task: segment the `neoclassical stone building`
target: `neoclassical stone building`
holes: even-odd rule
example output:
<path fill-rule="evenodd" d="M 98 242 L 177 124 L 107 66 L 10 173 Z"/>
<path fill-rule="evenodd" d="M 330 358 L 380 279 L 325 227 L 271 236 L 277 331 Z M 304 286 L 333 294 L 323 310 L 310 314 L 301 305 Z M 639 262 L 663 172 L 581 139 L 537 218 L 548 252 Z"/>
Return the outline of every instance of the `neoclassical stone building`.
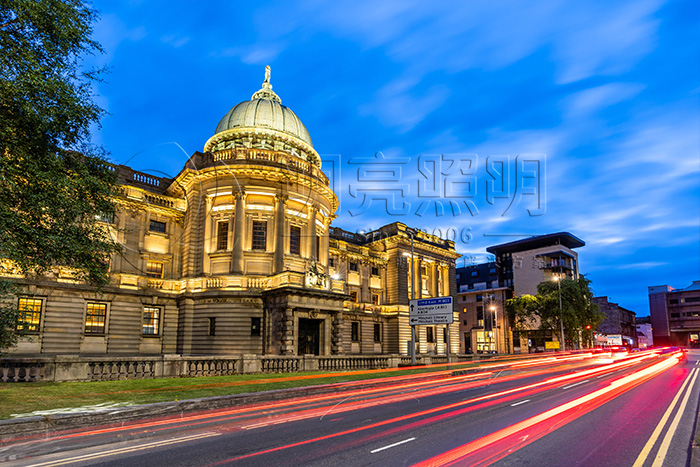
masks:
<path fill-rule="evenodd" d="M 411 274 L 415 274 L 416 298 L 456 295 L 454 243 L 396 223 L 362 235 L 331 227 L 339 202 L 321 168 L 321 160 L 304 125 L 271 88 L 268 68 L 262 88 L 249 99 L 233 107 L 221 120 L 202 151 L 192 155 L 176 178 L 159 178 L 121 166 L 116 167 L 122 187 L 116 217 L 102 220 L 123 245 L 123 252 L 110 261 L 111 284 L 100 293 L 72 279 L 70 271 L 60 270 L 38 282 L 17 277 L 27 293 L 18 298 L 30 336 L 9 352 L 16 354 L 125 355 L 179 354 L 190 355 L 261 354 L 267 355 L 407 354 L 410 335 L 407 304 L 411 294 Z M 443 326 L 418 328 L 419 350 L 423 353 L 445 353 L 448 332 L 454 354 L 459 349 L 458 324 Z"/>

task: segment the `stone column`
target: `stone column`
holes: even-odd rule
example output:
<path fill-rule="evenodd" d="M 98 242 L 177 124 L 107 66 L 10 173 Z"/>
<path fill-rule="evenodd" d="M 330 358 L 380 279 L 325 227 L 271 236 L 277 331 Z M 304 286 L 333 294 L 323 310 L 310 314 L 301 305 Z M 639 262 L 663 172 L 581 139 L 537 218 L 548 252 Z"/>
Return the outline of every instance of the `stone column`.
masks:
<path fill-rule="evenodd" d="M 324 232 L 321 238 L 321 258 L 320 260 L 323 265 L 327 274 L 328 270 L 329 256 L 329 240 L 330 218 L 324 218 Z"/>
<path fill-rule="evenodd" d="M 412 271 L 415 276 L 415 281 L 414 281 L 416 289 L 415 292 L 415 299 L 422 299 L 422 276 L 421 259 L 419 256 L 415 256 L 414 259 Z"/>
<path fill-rule="evenodd" d="M 275 228 L 276 238 L 274 254 L 274 273 L 276 274 L 284 271 L 284 261 L 285 239 L 285 220 L 287 196 L 279 194 L 277 197 L 276 227 Z"/>
<path fill-rule="evenodd" d="M 291 355 L 295 354 L 294 343 L 294 325 L 293 308 L 286 308 L 284 312 L 284 334 L 282 346 L 283 350 L 283 354 L 287 355 Z"/>
<path fill-rule="evenodd" d="M 435 262 L 430 263 L 431 283 L 431 295 L 434 297 L 438 297 L 438 271 L 439 265 Z"/>
<path fill-rule="evenodd" d="M 307 254 L 308 258 L 315 258 L 318 262 L 319 258 L 316 258 L 316 209 L 314 205 L 309 206 L 308 213 L 307 236 L 308 236 L 307 243 Z"/>
<path fill-rule="evenodd" d="M 232 253 L 231 272 L 233 274 L 243 274 L 244 270 L 244 258 L 243 254 L 245 237 L 245 222 L 246 218 L 245 214 L 244 193 L 240 191 L 233 193 L 235 200 L 234 227 L 233 249 Z"/>

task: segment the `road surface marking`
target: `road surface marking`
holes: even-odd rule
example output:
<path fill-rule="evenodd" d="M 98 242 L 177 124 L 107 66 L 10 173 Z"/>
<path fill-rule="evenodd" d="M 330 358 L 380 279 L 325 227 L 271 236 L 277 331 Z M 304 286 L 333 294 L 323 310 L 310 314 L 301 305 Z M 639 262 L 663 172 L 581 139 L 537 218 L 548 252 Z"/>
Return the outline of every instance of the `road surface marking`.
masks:
<path fill-rule="evenodd" d="M 78 456 L 54 461 L 50 461 L 36 464 L 31 464 L 30 467 L 40 467 L 55 466 L 101 458 L 113 455 L 137 451 L 173 444 L 215 436 L 219 436 L 219 433 L 208 432 L 194 435 L 149 443 L 131 447 L 127 447 Z"/>
<path fill-rule="evenodd" d="M 512 407 L 529 402 L 531 400 L 524 400 L 513 404 L 511 404 Z"/>
<path fill-rule="evenodd" d="M 370 453 L 376 453 L 396 446 L 404 444 L 411 441 L 415 440 L 415 436 L 414 438 L 410 438 L 396 443 L 379 448 L 370 451 Z"/>
<path fill-rule="evenodd" d="M 661 467 L 666 456 L 672 439 L 675 434 L 681 418 L 685 412 L 689 397 L 692 391 L 698 376 L 698 370 L 694 368 L 693 372 L 695 373 L 692 380 L 687 389 L 680 406 L 662 442 L 652 467 Z"/>
<path fill-rule="evenodd" d="M 603 377 L 608 376 L 607 374 L 603 374 L 601 375 L 596 377 L 596 379 L 602 378 Z"/>
<path fill-rule="evenodd" d="M 561 388 L 564 389 L 568 389 L 579 385 L 585 383 L 589 381 L 590 380 L 586 380 L 573 384 L 572 384 Z"/>
<path fill-rule="evenodd" d="M 698 371 L 694 368 L 684 382 L 661 419 L 659 423 L 637 458 L 632 467 L 642 467 L 644 464 L 651 450 L 659 437 L 661 432 L 681 395 L 690 381 L 693 372 Z"/>

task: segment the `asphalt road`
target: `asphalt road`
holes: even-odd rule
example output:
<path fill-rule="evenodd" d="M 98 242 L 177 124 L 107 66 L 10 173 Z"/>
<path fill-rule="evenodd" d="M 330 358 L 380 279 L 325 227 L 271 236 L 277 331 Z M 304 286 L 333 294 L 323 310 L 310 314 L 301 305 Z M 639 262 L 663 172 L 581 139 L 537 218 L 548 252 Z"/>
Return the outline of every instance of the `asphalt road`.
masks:
<path fill-rule="evenodd" d="M 588 466 L 687 466 L 699 397 L 700 352 L 690 351 L 686 360 L 678 361 L 677 354 L 637 353 L 614 359 L 587 356 L 556 359 L 546 357 L 523 363 L 493 365 L 476 372 L 449 372 L 433 380 L 398 379 L 385 382 L 384 387 L 356 390 L 351 384 L 335 393 L 187 415 L 182 417 L 144 420 L 123 425 L 99 427 L 20 440 L 0 448 L 0 457 L 7 465 L 202 466 L 225 465 L 275 466 L 295 465 L 344 466 L 375 465 L 384 467 L 409 465 Z"/>

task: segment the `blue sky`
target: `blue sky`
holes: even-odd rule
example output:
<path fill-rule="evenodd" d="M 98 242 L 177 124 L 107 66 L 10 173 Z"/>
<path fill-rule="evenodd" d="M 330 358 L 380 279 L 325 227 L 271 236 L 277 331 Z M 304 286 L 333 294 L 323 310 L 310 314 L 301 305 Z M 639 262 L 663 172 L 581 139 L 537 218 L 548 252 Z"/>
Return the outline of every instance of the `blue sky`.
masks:
<path fill-rule="evenodd" d="M 587 242 L 579 251 L 581 269 L 593 282 L 594 291 L 643 316 L 648 315 L 647 286 L 666 284 L 682 289 L 700 278 L 700 9 L 694 1 L 564 2 L 360 2 L 234 2 L 122 1 L 100 0 L 93 4 L 102 16 L 94 32 L 107 53 L 90 61 L 110 67 L 106 81 L 96 86 L 97 102 L 109 112 L 93 139 L 110 151 L 112 160 L 149 173 L 175 177 L 193 151 L 200 151 L 226 112 L 261 88 L 265 65 L 272 66 L 272 87 L 305 124 L 320 155 L 339 169 L 332 174 L 341 205 L 333 225 L 350 230 L 370 230 L 395 220 L 455 239 L 457 250 L 466 256 L 457 265 L 485 259 L 485 247 L 531 235 L 568 231 Z"/>

